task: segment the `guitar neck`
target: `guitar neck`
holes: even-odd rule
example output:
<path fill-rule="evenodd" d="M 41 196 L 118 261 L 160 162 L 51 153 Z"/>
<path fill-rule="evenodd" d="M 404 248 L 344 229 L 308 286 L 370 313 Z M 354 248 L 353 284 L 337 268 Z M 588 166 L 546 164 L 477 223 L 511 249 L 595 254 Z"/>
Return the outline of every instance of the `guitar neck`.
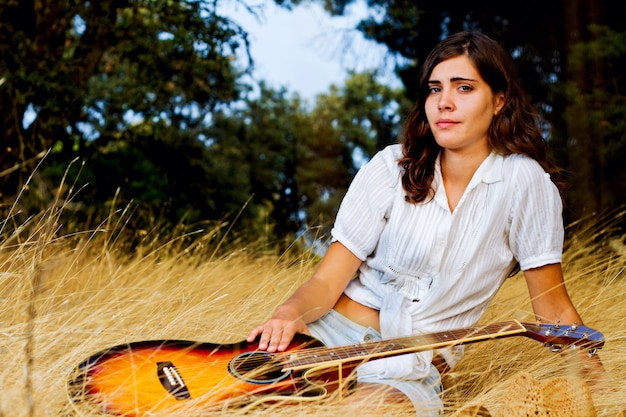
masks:
<path fill-rule="evenodd" d="M 455 345 L 462 345 L 487 340 L 525 334 L 527 331 L 526 327 L 516 320 L 510 320 L 482 326 L 477 326 L 427 334 L 402 337 L 370 342 L 354 345 L 305 349 L 295 352 L 289 352 L 284 363 L 284 370 L 296 370 L 310 368 L 314 366 L 329 366 L 349 362 L 360 362 L 374 359 L 424 351 L 447 347 Z"/>

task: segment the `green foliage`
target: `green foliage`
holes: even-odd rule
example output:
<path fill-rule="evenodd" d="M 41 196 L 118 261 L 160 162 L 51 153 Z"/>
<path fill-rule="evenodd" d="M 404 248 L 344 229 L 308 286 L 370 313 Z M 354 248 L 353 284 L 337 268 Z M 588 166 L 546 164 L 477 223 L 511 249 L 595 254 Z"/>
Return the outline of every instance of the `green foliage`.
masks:
<path fill-rule="evenodd" d="M 311 135 L 304 138 L 307 153 L 298 165 L 298 172 L 302 180 L 301 191 L 305 209 L 311 219 L 317 219 L 322 224 L 328 225 L 334 219 L 336 211 L 354 174 L 362 162 L 366 161 L 378 150 L 387 144 L 397 142 L 398 129 L 402 120 L 402 115 L 406 113 L 410 105 L 402 90 L 394 90 L 377 82 L 374 73 L 352 74 L 341 89 L 333 86 L 328 94 L 320 95 L 311 115 Z"/>
<path fill-rule="evenodd" d="M 200 227 L 208 220 L 229 222 L 233 220 L 245 206 L 249 195 L 248 176 L 242 174 L 236 161 L 229 155 L 216 155 L 192 134 L 172 127 L 161 121 L 156 123 L 145 122 L 128 129 L 117 139 L 103 142 L 105 146 L 99 146 L 98 141 L 90 145 L 90 155 L 83 159 L 84 165 L 71 167 L 68 177 L 75 181 L 80 192 L 73 197 L 74 203 L 80 203 L 79 215 L 85 216 L 82 221 L 91 227 L 108 212 L 130 207 L 137 213 L 125 231 L 134 231 L 159 229 L 161 233 L 171 233 L 173 227 L 183 225 L 189 230 Z M 56 155 L 51 155 L 51 159 L 44 165 L 43 174 L 49 184 L 61 183 L 66 160 Z M 246 217 L 252 217 L 255 213 L 248 213 Z"/>
<path fill-rule="evenodd" d="M 261 84 L 258 95 L 240 81 L 247 68 L 236 67 L 235 55 L 248 49 L 247 34 L 231 20 L 218 14 L 217 2 L 185 0 L 105 0 L 98 2 L 57 2 L 41 8 L 32 0 L 0 4 L 0 70 L 3 75 L 0 90 L 4 157 L 0 163 L 0 175 L 6 210 L 32 172 L 41 152 L 50 150 L 33 180 L 41 192 L 24 194 L 20 202 L 24 217 L 58 201 L 66 206 L 64 227 L 98 227 L 99 221 L 116 211 L 134 213 L 124 230 L 134 234 L 169 233 L 174 227 L 189 231 L 215 221 L 232 235 L 266 236 L 283 242 L 312 226 L 331 222 L 339 202 L 357 167 L 355 155 L 364 160 L 384 144 L 395 140 L 403 94 L 377 84 L 374 74 L 354 74 L 345 86 L 320 97 L 312 111 L 296 97 L 288 97 L 286 90 L 274 91 Z M 285 7 L 295 6 L 299 1 L 282 2 Z"/>
<path fill-rule="evenodd" d="M 196 126 L 218 105 L 236 100 L 239 96 L 238 71 L 233 65 L 235 52 L 247 45 L 246 35 L 237 25 L 216 13 L 216 3 L 186 0 L 166 1 L 141 0 L 65 1 L 42 4 L 31 0 L 0 3 L 0 67 L 3 83 L 0 87 L 0 102 L 3 157 L 0 164 L 0 172 L 18 167 L 14 174 L 1 177 L 4 195 L 9 198 L 15 194 L 33 167 L 30 159 L 42 151 L 53 148 L 71 158 L 71 154 L 88 146 L 85 139 L 116 140 L 116 135 L 134 120 L 162 119 L 181 130 Z M 34 120 L 27 126 L 21 124 L 26 115 Z"/>
<path fill-rule="evenodd" d="M 298 96 L 288 97 L 285 90 L 275 91 L 261 83 L 259 97 L 248 99 L 246 107 L 222 112 L 215 119 L 207 134 L 210 139 L 208 149 L 215 160 L 237 161 L 242 175 L 247 175 L 246 188 L 253 196 L 253 206 L 267 208 L 274 235 L 280 239 L 290 238 L 296 233 L 320 226 L 325 230 L 333 220 L 340 201 L 357 168 L 360 159 L 368 159 L 380 144 L 393 141 L 400 121 L 398 110 L 407 106 L 401 91 L 395 91 L 376 82 L 374 74 L 352 74 L 343 89 L 332 87 L 330 93 L 318 96 L 314 109 L 309 110 Z M 216 152 L 229 153 L 227 157 L 217 156 Z"/>
<path fill-rule="evenodd" d="M 86 223 L 93 228 L 102 214 L 131 207 L 137 214 L 124 230 L 143 233 L 157 229 L 166 234 L 175 226 L 190 231 L 209 220 L 222 222 L 233 236 L 246 235 L 248 239 L 262 236 L 276 242 L 284 250 L 297 234 L 315 229 L 318 236 L 327 233 L 342 197 L 359 165 L 385 144 L 395 141 L 401 113 L 409 106 L 401 91 L 378 84 L 373 73 L 352 74 L 343 88 L 333 87 L 329 93 L 318 97 L 312 110 L 296 96 L 288 97 L 285 90 L 274 91 L 261 83 L 259 92 L 238 105 L 220 108 L 213 113 L 210 123 L 200 124 L 193 129 L 182 130 L 164 120 L 143 120 L 104 137 L 105 130 L 98 139 L 84 144 L 82 151 L 84 164 L 73 164 L 66 175 L 67 160 L 62 152 L 51 153 L 41 173 L 50 187 L 61 182 L 67 174 L 81 191 L 74 196 L 73 222 Z"/>

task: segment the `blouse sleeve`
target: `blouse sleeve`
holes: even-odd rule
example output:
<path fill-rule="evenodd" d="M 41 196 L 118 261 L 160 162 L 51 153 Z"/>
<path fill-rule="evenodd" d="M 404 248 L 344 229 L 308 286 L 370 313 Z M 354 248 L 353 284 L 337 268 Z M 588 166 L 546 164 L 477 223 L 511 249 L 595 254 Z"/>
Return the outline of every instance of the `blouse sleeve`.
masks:
<path fill-rule="evenodd" d="M 340 242 L 361 260 L 365 260 L 376 248 L 382 231 L 387 220 L 393 201 L 396 186 L 400 186 L 400 168 L 397 162 L 397 156 L 390 146 L 377 154 L 359 170 L 352 182 L 340 206 L 332 232 L 333 241 Z"/>
<path fill-rule="evenodd" d="M 562 201 L 558 190 L 548 174 L 534 161 L 527 161 L 528 163 L 522 163 L 515 174 L 518 184 L 514 195 L 510 235 L 510 246 L 514 255 L 519 262 L 520 268 L 524 270 L 561 262 L 563 249 L 564 233 L 562 213 Z"/>

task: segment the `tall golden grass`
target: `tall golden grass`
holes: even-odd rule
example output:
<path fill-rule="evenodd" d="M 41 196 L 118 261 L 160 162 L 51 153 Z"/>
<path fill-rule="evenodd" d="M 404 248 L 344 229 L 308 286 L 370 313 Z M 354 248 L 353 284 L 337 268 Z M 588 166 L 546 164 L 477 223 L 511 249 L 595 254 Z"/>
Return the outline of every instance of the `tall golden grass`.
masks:
<path fill-rule="evenodd" d="M 283 300 L 312 273 L 318 259 L 312 252 L 280 256 L 263 251 L 260 244 L 241 245 L 226 254 L 217 255 L 216 247 L 199 237 L 191 248 L 180 244 L 180 237 L 173 237 L 164 244 L 143 244 L 131 253 L 125 252 L 126 246 L 112 239 L 117 224 L 113 217 L 96 230 L 60 235 L 59 209 L 53 208 L 16 226 L 7 218 L 2 225 L 4 240 L 0 247 L 0 351 L 1 363 L 0 416 L 94 416 L 103 414 L 88 407 L 72 404 L 66 393 L 67 378 L 76 365 L 94 353 L 110 346 L 147 339 L 185 339 L 217 343 L 231 343 L 243 340 L 251 327 L 268 317 L 276 305 Z M 564 265 L 569 292 L 588 326 L 603 331 L 607 342 L 600 355 L 615 390 L 592 392 L 597 415 L 615 417 L 625 408 L 626 354 L 626 255 L 619 237 L 611 236 L 613 223 L 621 218 L 620 213 L 586 226 L 579 224 L 573 226 L 566 246 Z M 461 363 L 446 376 L 445 412 L 450 414 L 470 403 L 483 405 L 495 415 L 508 398 L 507 389 L 512 378 L 523 370 L 542 380 L 570 372 L 565 360 L 536 341 L 522 336 L 468 345 Z M 344 413 L 388 416 L 413 413 L 405 406 L 374 410 L 327 400 L 297 404 L 264 406 L 250 415 L 291 416 L 295 415 L 334 416 Z M 523 278 L 517 275 L 507 281 L 481 322 L 486 323 L 511 319 L 534 320 Z M 238 410 L 228 410 L 210 415 L 244 415 Z M 197 414 L 190 409 L 182 415 Z"/>

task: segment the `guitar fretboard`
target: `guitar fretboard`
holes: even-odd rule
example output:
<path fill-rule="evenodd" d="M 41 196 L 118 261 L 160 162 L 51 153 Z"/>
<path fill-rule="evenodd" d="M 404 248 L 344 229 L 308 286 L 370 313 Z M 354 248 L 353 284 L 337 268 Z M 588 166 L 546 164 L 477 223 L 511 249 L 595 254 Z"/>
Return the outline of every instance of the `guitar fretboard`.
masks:
<path fill-rule="evenodd" d="M 487 339 L 501 338 L 527 332 L 525 328 L 519 321 L 511 320 L 482 326 L 478 326 L 434 333 L 422 335 L 415 335 L 346 346 L 311 348 L 285 354 L 284 369 L 292 370 L 310 368 L 316 365 L 330 365 L 349 362 L 358 362 L 410 353 L 418 352 L 456 345 L 466 344 Z"/>

